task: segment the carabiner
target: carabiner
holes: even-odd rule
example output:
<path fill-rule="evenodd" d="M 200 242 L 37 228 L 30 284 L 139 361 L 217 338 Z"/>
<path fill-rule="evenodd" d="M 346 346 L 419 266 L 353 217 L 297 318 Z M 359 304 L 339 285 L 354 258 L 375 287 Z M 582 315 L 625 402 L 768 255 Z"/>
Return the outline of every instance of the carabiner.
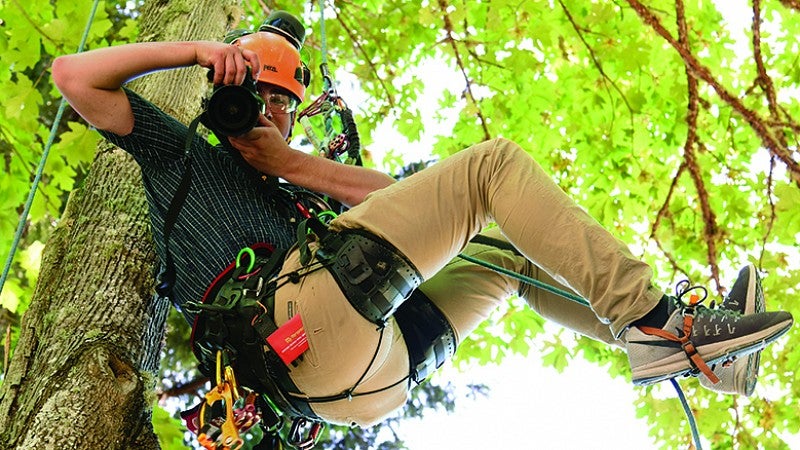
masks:
<path fill-rule="evenodd" d="M 322 423 L 317 421 L 311 421 L 299 417 L 294 419 L 289 433 L 288 440 L 289 445 L 301 450 L 310 450 L 316 445 L 320 432 L 322 429 Z M 301 432 L 302 428 L 306 426 L 310 422 L 310 425 L 304 438 Z"/>
<path fill-rule="evenodd" d="M 235 267 L 238 268 L 241 266 L 240 260 L 243 254 L 247 254 L 250 258 L 249 259 L 249 264 L 246 273 L 250 273 L 255 265 L 256 258 L 255 253 L 253 249 L 249 247 L 246 247 L 241 249 L 237 255 Z"/>

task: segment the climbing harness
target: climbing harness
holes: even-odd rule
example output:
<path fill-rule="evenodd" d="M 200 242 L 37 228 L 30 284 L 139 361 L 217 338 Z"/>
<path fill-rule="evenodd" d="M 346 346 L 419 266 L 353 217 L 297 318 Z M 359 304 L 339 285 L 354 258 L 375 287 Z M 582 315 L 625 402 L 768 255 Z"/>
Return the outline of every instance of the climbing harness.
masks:
<path fill-rule="evenodd" d="M 309 406 L 308 402 L 289 376 L 289 367 L 294 361 L 285 361 L 273 336 L 280 335 L 282 329 L 274 321 L 274 293 L 280 286 L 291 281 L 288 277 L 281 278 L 276 276 L 283 263 L 285 252 L 275 250 L 267 244 L 255 244 L 240 251 L 236 259 L 208 288 L 201 302 L 189 302 L 183 307 L 197 316 L 192 328 L 191 344 L 201 372 L 210 377 L 215 373 L 216 386 L 212 388 L 201 405 L 184 412 L 183 417 L 190 429 L 196 432 L 200 444 L 209 450 L 236 449 L 239 435 L 257 423 L 261 424 L 262 432 L 268 441 L 283 443 L 280 433 L 287 420 L 291 421 L 293 430 L 285 442 L 295 448 L 311 448 L 318 437 L 323 424 Z M 241 396 L 245 399 L 239 406 L 244 409 L 238 412 L 233 406 Z M 221 399 L 226 409 L 211 409 Z M 305 434 L 301 433 L 301 422 L 310 426 Z M 302 354 L 302 341 L 297 339 L 296 344 Z"/>
<path fill-rule="evenodd" d="M 286 254 L 265 244 L 258 244 L 242 249 L 233 263 L 219 275 L 207 290 L 201 302 L 187 302 L 183 308 L 196 315 L 191 341 L 201 372 L 210 377 L 214 373 L 216 382 L 202 404 L 183 413 L 188 426 L 198 434 L 198 441 L 207 449 L 237 449 L 240 434 L 259 422 L 270 442 L 283 442 L 295 448 L 312 449 L 324 423 L 314 412 L 310 405 L 376 394 L 410 381 L 419 383 L 454 354 L 456 344 L 454 331 L 442 314 L 423 294 L 410 295 L 421 280 L 418 273 L 388 244 L 363 233 L 332 233 L 314 216 L 297 225 L 304 238 L 310 227 L 318 240 L 317 259 L 308 260 L 299 270 L 279 275 Z M 349 389 L 328 396 L 310 397 L 301 392 L 291 379 L 291 368 L 299 363 L 308 347 L 302 324 L 281 334 L 285 328 L 302 319 L 298 315 L 279 327 L 274 319 L 275 292 L 287 283 L 299 283 L 304 276 L 324 268 L 329 270 L 340 283 L 349 283 L 346 297 L 354 308 L 378 326 L 378 338 L 374 353 L 359 379 Z M 394 316 L 403 333 L 409 355 L 410 374 L 378 389 L 365 392 L 356 392 L 374 364 L 384 337 L 385 326 L 390 315 Z M 290 358 L 282 358 L 285 351 L 279 344 L 286 335 L 299 336 L 302 344 L 286 346 L 300 349 Z M 282 425 L 287 417 L 292 423 L 286 439 L 280 436 Z M 216 408 L 217 414 L 207 413 L 220 401 L 226 408 Z M 248 412 L 247 420 L 239 417 Z"/>
<path fill-rule="evenodd" d="M 408 378 L 419 384 L 455 354 L 457 342 L 454 330 L 439 308 L 417 288 L 422 281 L 421 276 L 414 266 L 391 244 L 368 233 L 358 230 L 349 230 L 338 233 L 331 233 L 312 218 L 307 221 L 320 242 L 316 257 L 330 273 L 352 307 L 363 317 L 378 327 L 382 331 L 390 317 L 394 318 L 403 335 L 409 355 L 410 373 Z M 301 261 L 304 253 L 301 246 Z"/>
<path fill-rule="evenodd" d="M 0 277 L 0 293 L 1 293 L 8 276 L 13 260 L 24 230 L 27 224 L 27 219 L 37 190 L 43 174 L 50 150 L 55 140 L 56 134 L 68 102 L 62 97 L 55 117 L 36 172 L 15 232 L 11 248 L 2 273 Z M 76 53 L 82 52 L 86 43 L 91 26 L 99 4 L 99 0 L 95 0 L 93 4 Z"/>
<path fill-rule="evenodd" d="M 342 292 L 356 311 L 369 321 L 382 328 L 399 306 L 422 282 L 422 278 L 414 266 L 389 243 L 359 230 L 348 230 L 340 233 L 330 234 L 328 239 L 323 239 L 316 255 L 317 259 L 323 263 L 336 281 Z"/>

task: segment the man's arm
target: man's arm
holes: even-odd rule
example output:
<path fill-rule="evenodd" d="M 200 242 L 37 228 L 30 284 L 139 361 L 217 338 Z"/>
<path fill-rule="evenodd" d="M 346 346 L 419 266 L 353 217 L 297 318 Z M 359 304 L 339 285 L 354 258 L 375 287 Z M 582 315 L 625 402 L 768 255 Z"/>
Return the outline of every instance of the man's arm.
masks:
<path fill-rule="evenodd" d="M 125 136 L 133 130 L 134 120 L 129 101 L 121 86 L 129 80 L 154 71 L 196 65 L 214 69 L 216 84 L 242 83 L 248 66 L 260 68 L 257 54 L 228 44 L 208 41 L 188 42 L 159 42 L 130 44 L 94 50 L 87 52 L 59 57 L 53 62 L 52 73 L 55 84 L 74 109 L 88 122 L 97 128 Z"/>
<path fill-rule="evenodd" d="M 130 104 L 121 86 L 129 80 L 154 71 L 189 66 L 195 64 L 208 68 L 214 68 L 215 84 L 241 83 L 245 76 L 247 66 L 260 67 L 257 54 L 232 45 L 206 41 L 188 42 L 159 42 L 130 44 L 59 57 L 53 63 L 52 74 L 57 87 L 77 112 L 96 128 L 125 136 L 133 130 L 134 120 Z M 395 181 L 390 177 L 375 170 L 341 164 L 289 148 L 280 132 L 271 122 L 261 115 L 260 125 L 246 135 L 230 140 L 248 163 L 262 172 L 279 177 L 304 188 L 327 195 L 348 206 L 359 204 L 368 193 L 385 187 Z"/>
<path fill-rule="evenodd" d="M 350 208 L 362 202 L 369 193 L 384 188 L 395 182 L 393 178 L 381 172 L 363 167 L 339 163 L 322 157 L 310 155 L 297 150 L 291 150 L 296 153 L 291 156 L 289 165 L 281 177 L 292 183 L 329 196 Z"/>
<path fill-rule="evenodd" d="M 347 206 L 354 206 L 362 202 L 368 193 L 384 188 L 396 181 L 382 172 L 362 167 L 338 163 L 322 157 L 310 155 L 289 147 L 277 127 L 262 115 L 259 119 L 259 126 L 242 136 L 229 138 L 232 145 L 239 150 L 243 157 L 251 166 L 264 173 L 282 178 L 291 183 L 315 192 L 327 195 Z"/>

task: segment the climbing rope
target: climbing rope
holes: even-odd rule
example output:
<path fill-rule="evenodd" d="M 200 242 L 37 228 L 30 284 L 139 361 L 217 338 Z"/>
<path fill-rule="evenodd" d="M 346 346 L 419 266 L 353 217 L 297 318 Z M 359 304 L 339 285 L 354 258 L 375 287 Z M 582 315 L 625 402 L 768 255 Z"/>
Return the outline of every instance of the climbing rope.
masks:
<path fill-rule="evenodd" d="M 327 41 L 324 10 L 325 6 L 324 4 L 324 0 L 319 0 L 320 20 L 321 44 L 321 56 L 322 64 L 327 66 Z"/>
<path fill-rule="evenodd" d="M 695 445 L 696 450 L 702 450 L 699 433 L 695 418 L 692 412 L 691 408 L 679 383 L 675 378 L 671 378 L 670 380 L 676 391 L 687 418 Z"/>
<path fill-rule="evenodd" d="M 511 277 L 535 287 L 555 294 L 589 308 L 590 304 L 586 299 L 538 280 L 493 264 L 464 254 L 459 254 L 458 257 L 473 263 L 490 269 Z"/>
<path fill-rule="evenodd" d="M 38 188 L 50 150 L 53 144 L 61 120 L 67 105 L 66 99 L 62 98 L 59 105 L 53 124 L 41 158 L 30 190 L 13 239 L 11 249 L 5 264 L 0 281 L 0 293 L 1 293 L 8 276 L 9 271 L 19 244 L 35 194 Z M 100 0 L 94 2 L 77 51 L 78 53 L 82 52 Z"/>
<path fill-rule="evenodd" d="M 334 81 L 329 71 L 327 51 L 327 37 L 325 27 L 324 0 L 320 0 L 321 59 L 320 70 L 323 82 L 323 94 L 299 113 L 297 118 L 310 142 L 320 156 L 347 164 L 362 165 L 360 140 L 358 134 L 352 111 L 338 94 L 336 90 Z M 309 118 L 320 115 L 323 120 L 322 132 L 317 132 Z M 346 159 L 341 162 L 340 157 L 346 153 Z"/>
<path fill-rule="evenodd" d="M 574 294 L 543 282 L 486 261 L 463 254 L 459 254 L 458 257 L 470 262 L 492 270 L 551 293 L 558 295 L 586 307 L 590 307 L 590 303 L 586 299 Z M 685 414 L 688 420 L 694 443 L 695 450 L 702 450 L 702 447 L 695 417 L 680 385 L 675 378 L 671 378 L 670 381 L 676 390 Z M 496 243 L 490 242 L 496 240 L 489 238 L 485 238 L 475 242 L 479 242 L 503 248 L 500 240 Z"/>

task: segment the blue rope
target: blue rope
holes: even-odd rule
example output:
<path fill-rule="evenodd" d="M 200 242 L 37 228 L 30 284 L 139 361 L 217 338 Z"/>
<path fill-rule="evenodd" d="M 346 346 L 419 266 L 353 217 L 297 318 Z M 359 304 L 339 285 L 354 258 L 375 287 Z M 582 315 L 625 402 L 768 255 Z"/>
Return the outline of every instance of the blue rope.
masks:
<path fill-rule="evenodd" d="M 62 97 L 55 119 L 51 127 L 49 137 L 45 147 L 22 213 L 20 217 L 12 244 L 11 250 L 6 261 L 0 281 L 0 292 L 1 294 L 5 283 L 23 232 L 32 203 L 44 170 L 44 167 L 55 138 L 57 130 L 67 105 L 66 100 Z M 100 0 L 95 0 L 78 49 L 78 53 L 82 52 Z"/>
<path fill-rule="evenodd" d="M 675 378 L 671 378 L 670 381 L 676 390 L 688 420 L 691 431 L 696 448 L 696 450 L 702 450 L 702 447 L 695 418 L 693 414 L 683 391 Z"/>
<path fill-rule="evenodd" d="M 327 65 L 327 43 L 325 23 L 325 19 L 324 10 L 325 6 L 324 4 L 324 0 L 319 0 L 320 16 L 320 23 L 321 39 L 320 37 L 321 45 L 321 58 L 322 64 Z"/>

